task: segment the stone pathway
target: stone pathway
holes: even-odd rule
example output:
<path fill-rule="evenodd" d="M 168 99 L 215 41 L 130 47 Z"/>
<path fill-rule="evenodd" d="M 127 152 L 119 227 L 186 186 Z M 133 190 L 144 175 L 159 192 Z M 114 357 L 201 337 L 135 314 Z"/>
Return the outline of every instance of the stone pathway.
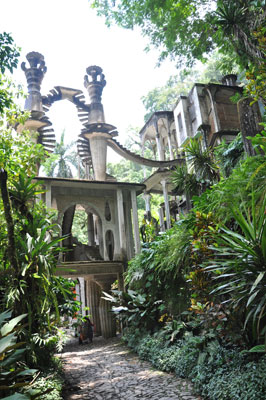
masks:
<path fill-rule="evenodd" d="M 135 400 L 139 399 L 160 400 L 200 400 L 200 397 L 192 394 L 192 387 L 190 383 L 185 380 L 176 378 L 174 375 L 154 370 L 150 363 L 142 361 L 116 338 L 105 340 L 101 338 L 95 338 L 93 344 L 85 344 L 79 347 L 77 338 L 71 340 L 66 346 L 61 356 L 62 358 L 66 380 L 66 387 L 64 393 L 64 400 Z"/>

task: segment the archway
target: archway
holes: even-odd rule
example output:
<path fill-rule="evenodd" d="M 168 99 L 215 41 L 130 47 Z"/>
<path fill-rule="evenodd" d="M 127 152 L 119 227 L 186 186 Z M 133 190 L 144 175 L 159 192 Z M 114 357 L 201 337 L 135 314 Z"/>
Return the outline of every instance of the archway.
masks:
<path fill-rule="evenodd" d="M 102 226 L 102 222 L 98 213 L 91 207 L 86 207 L 80 204 L 72 204 L 64 211 L 62 221 L 62 235 L 67 236 L 64 240 L 63 244 L 68 250 L 65 255 L 65 261 L 94 261 L 103 259 L 104 249 Z"/>

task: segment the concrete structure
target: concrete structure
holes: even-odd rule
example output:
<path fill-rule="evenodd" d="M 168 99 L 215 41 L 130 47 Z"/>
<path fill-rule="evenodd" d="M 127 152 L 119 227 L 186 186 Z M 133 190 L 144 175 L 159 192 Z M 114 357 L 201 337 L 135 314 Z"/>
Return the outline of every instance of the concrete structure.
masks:
<path fill-rule="evenodd" d="M 241 96 L 243 89 L 237 85 L 237 76 L 232 74 L 224 77 L 221 84 L 212 83 L 206 84 L 196 83 L 187 96 L 180 96 L 173 111 L 160 111 L 153 113 L 139 133 L 143 148 L 148 140 L 154 153 L 159 160 L 163 160 L 177 158 L 183 159 L 183 149 L 188 140 L 196 137 L 200 138 L 203 148 L 212 147 L 218 144 L 223 140 L 229 144 L 243 128 L 240 122 L 240 115 L 238 111 L 237 104 L 233 102 L 231 98 L 238 94 Z M 171 176 L 172 172 L 171 167 L 160 168 L 144 181 L 146 188 L 145 194 L 146 208 L 149 209 L 148 198 L 153 193 L 162 194 L 164 197 L 164 202 L 159 212 L 160 224 L 163 229 L 162 221 L 166 221 L 167 228 L 169 228 L 170 222 L 170 215 L 175 218 L 176 212 L 180 212 L 180 206 L 185 211 L 187 207 L 185 197 L 177 199 L 173 192 L 173 186 L 171 183 Z M 255 103 L 249 110 L 248 120 L 254 120 L 253 125 L 253 131 L 259 131 L 259 107 Z M 252 129 L 249 129 L 249 136 L 251 136 Z"/>
<path fill-rule="evenodd" d="M 159 211 L 160 227 L 162 231 L 171 226 L 171 214 L 176 216 L 182 199 L 174 197 L 173 186 L 170 179 L 172 168 L 183 163 L 182 146 L 188 138 L 201 134 L 204 146 L 211 146 L 222 136 L 229 140 L 239 131 L 237 109 L 229 98 L 242 90 L 235 85 L 234 76 L 226 77 L 231 86 L 212 84 L 207 85 L 195 84 L 187 97 L 182 96 L 173 111 L 160 111 L 153 114 L 140 132 L 142 146 L 149 142 L 154 152 L 154 160 L 137 155 L 124 147 L 114 138 L 119 135 L 115 127 L 105 121 L 104 109 L 101 100 L 106 81 L 102 69 L 97 66 L 89 66 L 83 81 L 91 102 L 86 103 L 86 98 L 81 90 L 57 86 L 46 96 L 41 96 L 41 83 L 46 71 L 44 56 L 34 51 L 27 55 L 29 66 L 22 62 L 22 68 L 25 73 L 28 85 L 28 96 L 24 107 L 32 114 L 24 127 L 16 126 L 19 131 L 25 128 L 37 133 L 35 141 L 41 143 L 49 150 L 53 149 L 55 141 L 52 125 L 46 114 L 54 102 L 66 99 L 76 107 L 82 125 L 80 134 L 77 140 L 78 153 L 86 169 L 86 180 L 76 179 L 38 177 L 45 189 L 42 199 L 48 207 L 57 210 L 61 234 L 65 236 L 63 244 L 69 250 L 59 260 L 57 274 L 73 278 L 79 278 L 79 293 L 85 305 L 89 306 L 98 334 L 108 337 L 115 335 L 115 327 L 110 311 L 110 305 L 102 298 L 101 291 L 110 291 L 112 283 L 117 280 L 119 288 L 123 289 L 123 273 L 127 263 L 141 249 L 137 210 L 137 196 L 142 193 L 145 199 L 146 211 L 150 214 L 150 198 L 152 193 L 161 193 L 164 197 L 164 203 Z M 118 182 L 106 173 L 106 159 L 108 146 L 125 158 L 141 165 L 156 168 L 155 172 L 142 184 Z M 87 217 L 87 244 L 82 243 L 73 236 L 72 229 L 75 211 L 83 208 Z"/>
<path fill-rule="evenodd" d="M 46 71 L 44 57 L 36 52 L 32 52 L 27 55 L 29 67 L 23 62 L 21 66 L 25 73 L 28 85 L 28 95 L 24 108 L 30 112 L 31 116 L 24 126 L 16 126 L 21 132 L 24 127 L 37 133 L 36 141 L 43 144 L 47 149 L 52 150 L 55 142 L 52 126 L 46 114 L 54 102 L 66 99 L 72 103 L 77 109 L 80 120 L 83 125 L 81 133 L 77 139 L 78 151 L 86 170 L 86 180 L 74 179 L 38 177 L 44 186 L 45 192 L 42 198 L 48 208 L 57 210 L 61 233 L 65 238 L 62 245 L 69 250 L 60 258 L 56 274 L 67 277 L 78 278 L 78 292 L 84 306 L 88 305 L 98 334 L 108 337 L 115 335 L 115 326 L 110 310 L 110 304 L 103 299 L 101 293 L 110 291 L 112 283 L 117 280 L 119 288 L 123 289 L 123 273 L 127 263 L 141 248 L 138 221 L 136 197 L 145 190 L 145 185 L 141 184 L 116 182 L 115 178 L 106 175 L 106 158 L 108 146 L 124 157 L 140 164 L 158 168 L 167 168 L 181 162 L 180 158 L 175 160 L 173 154 L 168 160 L 161 154 L 158 160 L 151 160 L 137 155 L 122 146 L 114 139 L 118 134 L 116 128 L 105 121 L 104 111 L 101 99 L 106 82 L 102 69 L 97 66 L 88 66 L 84 80 L 84 85 L 87 90 L 90 100 L 88 105 L 82 90 L 58 86 L 51 90 L 49 94 L 44 97 L 41 93 L 41 83 Z M 72 229 L 75 211 L 83 208 L 87 216 L 88 238 L 86 245 L 73 236 Z"/>

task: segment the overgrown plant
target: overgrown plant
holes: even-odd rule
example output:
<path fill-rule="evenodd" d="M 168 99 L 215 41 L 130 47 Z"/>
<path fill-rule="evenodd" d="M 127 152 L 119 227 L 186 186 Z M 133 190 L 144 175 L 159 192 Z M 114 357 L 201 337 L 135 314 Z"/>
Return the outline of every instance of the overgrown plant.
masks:
<path fill-rule="evenodd" d="M 27 395 L 21 393 L 21 389 L 25 387 L 29 387 L 31 380 L 38 370 L 34 369 L 28 369 L 24 361 L 24 357 L 26 348 L 21 348 L 25 343 L 17 341 L 18 335 L 22 328 L 20 322 L 27 316 L 25 314 L 11 319 L 12 311 L 6 311 L 0 314 L 0 388 L 1 394 L 9 397 L 1 397 L 2 399 L 21 400 L 35 399 L 40 397 L 40 390 L 32 396 L 29 391 Z"/>
<path fill-rule="evenodd" d="M 61 291 L 63 284 L 53 279 L 59 252 L 63 250 L 60 246 L 59 229 L 51 221 L 45 206 L 35 201 L 37 196 L 40 192 L 40 185 L 33 180 L 36 169 L 36 164 L 45 157 L 45 152 L 39 145 L 33 146 L 30 136 L 26 134 L 20 137 L 8 127 L 1 132 L 0 145 L 0 180 L 1 188 L 0 219 L 1 223 L 0 228 L 0 305 L 2 309 L 8 308 L 12 309 L 14 315 L 27 314 L 28 325 L 23 332 L 24 338 L 27 342 L 28 348 L 27 356 L 29 362 L 38 363 L 38 358 L 41 353 L 39 350 L 45 346 L 44 342 L 49 340 L 49 335 L 55 336 L 55 322 L 59 320 L 59 306 L 57 296 L 54 290 L 54 285 L 58 283 L 58 290 Z M 66 290 L 63 295 L 67 302 L 71 295 L 70 291 L 66 296 Z"/>
<path fill-rule="evenodd" d="M 217 239 L 217 247 L 212 247 L 214 254 L 211 260 L 206 260 L 205 271 L 211 272 L 213 277 L 215 287 L 213 292 L 222 294 L 225 298 L 225 301 L 230 303 L 236 313 L 242 313 L 244 310 L 245 318 L 245 328 L 252 324 L 253 341 L 260 341 L 263 335 L 266 335 L 266 230 L 266 198 L 256 209 L 254 195 L 251 209 L 241 212 L 237 207 L 233 207 L 231 210 L 233 216 L 238 225 L 238 230 L 223 228 L 222 232 Z"/>
<path fill-rule="evenodd" d="M 124 326 L 129 326 L 134 327 L 136 331 L 148 331 L 152 332 L 158 328 L 160 324 L 160 318 L 165 310 L 165 306 L 162 300 L 158 300 L 154 301 L 152 297 L 148 294 L 141 294 L 131 290 L 124 292 L 113 290 L 112 295 L 104 292 L 104 299 L 111 302 L 113 305 L 112 310 L 118 317 L 121 322 L 123 322 Z"/>

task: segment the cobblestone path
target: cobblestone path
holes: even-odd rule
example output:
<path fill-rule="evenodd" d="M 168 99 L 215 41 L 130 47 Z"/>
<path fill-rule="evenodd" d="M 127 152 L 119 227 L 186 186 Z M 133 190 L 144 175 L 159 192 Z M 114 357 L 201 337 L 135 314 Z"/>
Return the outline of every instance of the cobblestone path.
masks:
<path fill-rule="evenodd" d="M 62 354 L 62 358 L 66 380 L 66 386 L 64 394 L 64 400 L 134 400 L 140 399 L 159 400 L 200 400 L 200 396 L 192 395 L 191 384 L 185 380 L 176 378 L 171 374 L 164 373 L 156 370 L 147 362 L 142 361 L 126 347 L 120 343 L 119 339 L 115 338 L 106 340 L 102 338 L 95 338 L 93 344 L 85 344 L 80 347 L 77 343 L 77 339 L 70 341 L 66 346 Z"/>

